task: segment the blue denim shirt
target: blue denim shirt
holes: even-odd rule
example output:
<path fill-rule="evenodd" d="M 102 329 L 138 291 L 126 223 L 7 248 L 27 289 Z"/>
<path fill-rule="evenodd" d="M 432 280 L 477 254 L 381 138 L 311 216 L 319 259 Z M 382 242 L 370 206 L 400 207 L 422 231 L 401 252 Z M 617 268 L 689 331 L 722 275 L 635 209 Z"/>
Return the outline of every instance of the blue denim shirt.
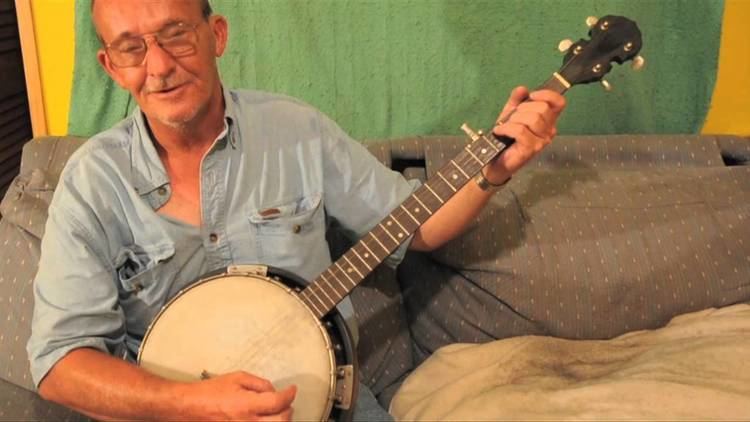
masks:
<path fill-rule="evenodd" d="M 337 125 L 314 108 L 288 97 L 260 92 L 225 90 L 225 127 L 201 163 L 202 226 L 192 226 L 156 213 L 170 199 L 170 182 L 139 109 L 112 129 L 92 137 L 70 158 L 63 172 L 49 210 L 39 268 L 34 284 L 35 304 L 31 338 L 28 345 L 32 376 L 36 386 L 59 359 L 75 348 L 90 347 L 133 361 L 147 328 L 163 304 L 206 272 L 241 263 L 261 263 L 288 270 L 310 281 L 332 263 L 325 238 L 327 217 L 333 217 L 356 236 L 362 236 L 413 191 L 416 186 L 378 162 L 364 147 L 350 139 Z M 354 313 L 348 300 L 338 305 L 342 315 L 350 321 Z M 406 244 L 388 259 L 393 266 L 404 256 Z"/>

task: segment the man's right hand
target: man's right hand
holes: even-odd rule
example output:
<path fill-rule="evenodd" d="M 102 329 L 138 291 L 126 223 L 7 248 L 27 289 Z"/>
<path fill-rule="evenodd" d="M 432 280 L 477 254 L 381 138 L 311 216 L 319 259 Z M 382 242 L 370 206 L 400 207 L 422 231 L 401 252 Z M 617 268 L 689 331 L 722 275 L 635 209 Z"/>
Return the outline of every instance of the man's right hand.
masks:
<path fill-rule="evenodd" d="M 277 392 L 270 381 L 241 371 L 222 375 L 186 385 L 184 408 L 194 410 L 189 416 L 199 415 L 208 420 L 263 420 L 286 421 L 291 420 L 292 414 L 292 403 L 296 395 L 296 386 L 290 386 L 283 390 Z"/>
<path fill-rule="evenodd" d="M 277 392 L 268 380 L 243 372 L 235 372 L 216 376 L 206 380 L 187 383 L 171 381 L 152 374 L 130 363 L 94 349 L 80 348 L 72 351 L 57 362 L 41 383 L 39 391 L 44 398 L 74 409 L 97 420 L 153 420 L 290 420 L 292 416 L 292 403 L 296 394 L 296 385 Z"/>

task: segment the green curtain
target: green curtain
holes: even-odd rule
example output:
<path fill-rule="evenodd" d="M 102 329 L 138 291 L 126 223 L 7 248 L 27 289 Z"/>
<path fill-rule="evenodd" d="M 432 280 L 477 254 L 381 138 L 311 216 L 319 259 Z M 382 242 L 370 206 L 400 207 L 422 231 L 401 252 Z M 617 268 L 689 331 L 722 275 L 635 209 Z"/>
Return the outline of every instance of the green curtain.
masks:
<path fill-rule="evenodd" d="M 411 135 L 456 134 L 463 121 L 480 128 L 491 124 L 514 85 L 538 86 L 560 67 L 563 59 L 556 46 L 562 38 L 587 38 L 586 16 L 623 15 L 637 21 L 643 35 L 646 66 L 640 73 L 616 64 L 608 79 L 615 89 L 608 94 L 597 84 L 575 87 L 568 93 L 569 105 L 558 127 L 563 134 L 615 133 L 695 133 L 700 130 L 709 106 L 717 72 L 723 1 L 705 0 L 264 0 L 212 0 L 215 12 L 227 16 L 230 26 L 229 48 L 219 63 L 226 86 L 279 92 L 298 97 L 326 112 L 355 138 L 381 138 Z M 126 116 L 135 105 L 127 93 L 113 84 L 95 62 L 98 43 L 90 21 L 89 0 L 76 0 L 76 61 L 68 133 L 88 136 L 105 129 Z"/>

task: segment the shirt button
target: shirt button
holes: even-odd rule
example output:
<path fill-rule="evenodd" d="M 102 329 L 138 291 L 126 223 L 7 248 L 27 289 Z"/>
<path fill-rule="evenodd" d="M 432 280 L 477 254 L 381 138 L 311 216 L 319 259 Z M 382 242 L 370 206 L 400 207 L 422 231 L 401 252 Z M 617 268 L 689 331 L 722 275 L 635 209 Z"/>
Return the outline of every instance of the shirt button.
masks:
<path fill-rule="evenodd" d="M 157 193 L 161 196 L 163 196 L 167 194 L 167 189 L 164 187 L 159 187 L 157 191 Z"/>
<path fill-rule="evenodd" d="M 218 240 L 218 235 L 214 233 L 212 233 L 209 235 L 209 239 L 211 243 L 216 243 Z"/>
<path fill-rule="evenodd" d="M 296 233 L 300 233 L 301 229 L 301 226 L 296 224 L 295 224 L 292 229 L 293 233 L 298 234 Z"/>

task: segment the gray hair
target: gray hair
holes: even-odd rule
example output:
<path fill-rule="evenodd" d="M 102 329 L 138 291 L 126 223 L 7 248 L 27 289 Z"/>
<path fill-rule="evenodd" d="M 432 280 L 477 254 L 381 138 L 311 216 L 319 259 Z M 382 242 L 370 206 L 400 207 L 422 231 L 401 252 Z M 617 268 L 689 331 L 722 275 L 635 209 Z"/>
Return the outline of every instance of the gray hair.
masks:
<path fill-rule="evenodd" d="M 213 12 L 209 0 L 200 0 L 201 4 L 201 10 L 203 18 L 206 19 L 211 16 Z M 92 13 L 94 8 L 95 2 L 97 0 L 91 0 L 90 6 L 91 5 L 90 11 L 91 9 Z"/>

